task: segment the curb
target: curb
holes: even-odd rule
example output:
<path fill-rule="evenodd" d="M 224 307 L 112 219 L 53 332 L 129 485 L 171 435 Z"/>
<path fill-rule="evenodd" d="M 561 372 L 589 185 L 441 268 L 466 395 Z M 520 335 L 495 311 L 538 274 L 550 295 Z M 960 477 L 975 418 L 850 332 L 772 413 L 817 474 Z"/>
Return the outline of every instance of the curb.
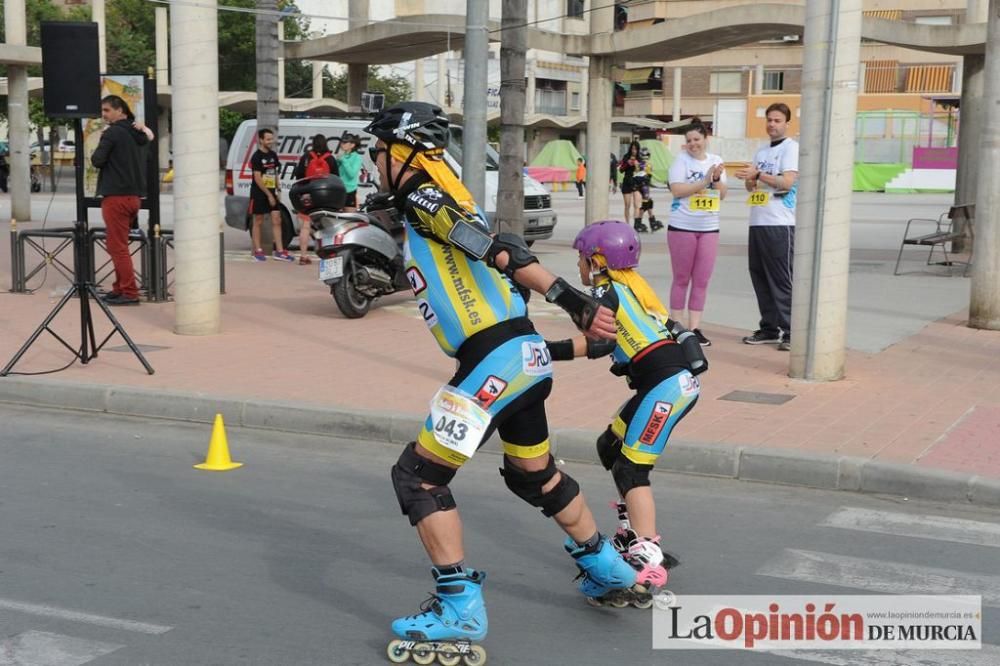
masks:
<path fill-rule="evenodd" d="M 303 405 L 299 403 L 251 399 L 221 398 L 215 395 L 36 379 L 8 378 L 0 379 L 0 403 L 95 412 L 210 424 L 219 412 L 229 425 L 393 443 L 410 442 L 421 423 L 421 417 L 388 412 Z M 669 454 L 662 457 L 656 470 L 822 489 L 900 496 L 910 498 L 1000 508 L 1000 479 L 919 467 L 909 464 L 887 463 L 859 457 L 822 455 L 765 448 L 677 442 L 670 443 Z M 551 432 L 553 455 L 560 460 L 595 463 L 595 431 L 560 429 Z M 496 435 L 485 444 L 484 451 L 502 452 Z"/>

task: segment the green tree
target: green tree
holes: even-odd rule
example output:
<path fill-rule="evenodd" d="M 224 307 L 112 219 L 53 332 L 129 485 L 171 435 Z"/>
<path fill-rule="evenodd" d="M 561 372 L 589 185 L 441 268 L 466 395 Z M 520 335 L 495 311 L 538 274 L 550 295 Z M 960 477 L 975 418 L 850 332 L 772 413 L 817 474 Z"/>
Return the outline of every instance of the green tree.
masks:
<path fill-rule="evenodd" d="M 239 126 L 248 117 L 243 114 L 224 108 L 219 108 L 219 119 L 220 133 L 226 140 L 231 142 Z"/>
<path fill-rule="evenodd" d="M 229 91 L 256 91 L 256 51 L 255 14 L 243 12 L 219 11 L 218 31 L 220 62 L 219 67 L 219 89 Z M 284 35 L 286 42 L 305 39 L 309 31 L 309 19 L 291 13 L 284 21 Z M 299 61 L 286 62 L 286 93 L 296 91 L 288 85 L 289 78 L 298 82 L 304 69 L 310 71 L 304 75 L 307 80 L 311 77 L 311 68 Z M 219 5 L 251 9 L 256 7 L 256 0 L 225 0 Z M 278 5 L 279 9 L 291 8 L 295 4 L 290 0 L 279 0 Z"/>
<path fill-rule="evenodd" d="M 148 69 L 155 66 L 155 18 L 154 7 L 146 0 L 115 0 L 106 4 L 107 69 L 109 73 L 146 75 Z"/>
<path fill-rule="evenodd" d="M 392 72 L 384 73 L 380 66 L 369 67 L 368 90 L 385 93 L 385 103 L 387 107 L 411 98 L 412 90 L 408 79 L 404 76 Z M 335 75 L 331 75 L 328 70 L 324 70 L 323 90 L 324 96 L 343 101 L 347 100 L 347 72 L 343 71 Z"/>

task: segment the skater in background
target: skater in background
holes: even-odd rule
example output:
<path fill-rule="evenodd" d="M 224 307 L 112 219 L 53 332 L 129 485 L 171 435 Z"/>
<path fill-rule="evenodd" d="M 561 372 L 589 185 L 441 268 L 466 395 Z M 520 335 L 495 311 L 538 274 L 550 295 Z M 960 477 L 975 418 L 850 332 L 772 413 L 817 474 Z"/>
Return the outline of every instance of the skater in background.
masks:
<path fill-rule="evenodd" d="M 579 197 L 583 198 L 587 174 L 587 170 L 586 165 L 582 157 L 577 158 L 577 164 L 575 176 L 575 181 Z"/>
<path fill-rule="evenodd" d="M 641 195 L 636 188 L 635 173 L 644 171 L 645 167 L 640 162 L 640 154 L 641 148 L 638 141 L 633 141 L 617 168 L 622 175 L 619 188 L 623 197 L 625 221 L 633 219 L 633 215 L 638 215 L 641 204 Z M 636 231 L 648 231 L 639 219 L 636 227 Z"/>
<path fill-rule="evenodd" d="M 450 132 L 448 119 L 437 105 L 407 101 L 379 113 L 365 130 L 378 140 L 368 153 L 379 170 L 381 187 L 392 193 L 405 222 L 407 270 L 420 312 L 443 352 L 458 361 L 456 374 L 433 398 L 431 412 L 416 440 L 406 446 L 390 473 L 400 509 L 415 528 L 431 561 L 437 591 L 419 613 L 398 618 L 391 625 L 397 637 L 387 648 L 390 659 L 401 663 L 410 657 L 410 641 L 435 641 L 429 650 L 451 654 L 486 636 L 488 625 L 482 590 L 485 573 L 466 567 L 461 520 L 449 485 L 455 474 L 496 429 L 505 448 L 501 474 L 510 491 L 554 520 L 567 534 L 565 548 L 583 574 L 579 589 L 590 598 L 635 584 L 635 571 L 622 560 L 608 538 L 601 535 L 576 481 L 556 467 L 551 453 L 544 402 L 551 389 L 551 360 L 544 342 L 527 316 L 522 289 L 532 289 L 566 310 L 579 329 L 609 345 L 615 335 L 614 314 L 542 267 L 519 236 L 501 233 L 491 237 L 483 214 L 443 159 Z M 470 648 L 486 659 L 481 646 Z"/>
<path fill-rule="evenodd" d="M 644 232 L 645 226 L 642 221 L 644 214 L 648 215 L 650 224 L 649 229 L 653 232 L 663 229 L 663 224 L 656 219 L 653 209 L 653 201 L 651 197 L 651 155 L 649 150 L 643 147 L 640 151 L 640 161 L 645 167 L 643 171 L 638 171 L 634 177 L 635 184 L 639 197 L 640 204 L 638 209 L 635 230 Z"/>
<path fill-rule="evenodd" d="M 656 508 L 648 476 L 675 426 L 696 404 L 701 387 L 696 376 L 709 367 L 694 335 L 672 320 L 653 290 L 636 270 L 641 250 L 638 235 L 626 222 L 602 221 L 583 228 L 572 245 L 579 253 L 578 267 L 583 285 L 593 286 L 593 296 L 616 314 L 618 337 L 612 353 L 612 374 L 625 377 L 634 394 L 618 411 L 608 428 L 596 441 L 601 464 L 610 471 L 622 501 L 619 505 L 620 528 L 614 539 L 615 546 L 637 571 L 636 585 L 628 591 L 614 591 L 596 600 L 622 606 L 629 602 L 639 607 L 649 607 L 653 595 L 666 584 L 670 567 L 678 564 L 676 559 L 662 552 L 656 522 Z M 546 342 L 554 361 L 596 356 L 585 338 Z"/>

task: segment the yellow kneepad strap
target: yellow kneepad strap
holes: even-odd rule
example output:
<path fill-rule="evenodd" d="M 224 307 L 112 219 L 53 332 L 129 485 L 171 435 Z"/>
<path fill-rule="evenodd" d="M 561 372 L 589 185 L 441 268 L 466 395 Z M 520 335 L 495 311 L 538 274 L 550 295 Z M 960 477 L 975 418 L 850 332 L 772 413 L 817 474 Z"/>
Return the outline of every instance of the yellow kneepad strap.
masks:
<path fill-rule="evenodd" d="M 647 453 L 624 445 L 621 451 L 625 457 L 634 463 L 644 465 L 654 465 L 659 456 L 658 454 Z"/>
<path fill-rule="evenodd" d="M 451 449 L 441 445 L 432 433 L 424 426 L 417 439 L 420 445 L 435 455 L 455 465 L 463 465 L 469 458 Z"/>
<path fill-rule="evenodd" d="M 539 443 L 534 445 L 522 445 L 503 442 L 504 453 L 509 456 L 524 459 L 530 459 L 539 457 L 548 453 L 550 449 L 550 443 L 548 438 Z"/>

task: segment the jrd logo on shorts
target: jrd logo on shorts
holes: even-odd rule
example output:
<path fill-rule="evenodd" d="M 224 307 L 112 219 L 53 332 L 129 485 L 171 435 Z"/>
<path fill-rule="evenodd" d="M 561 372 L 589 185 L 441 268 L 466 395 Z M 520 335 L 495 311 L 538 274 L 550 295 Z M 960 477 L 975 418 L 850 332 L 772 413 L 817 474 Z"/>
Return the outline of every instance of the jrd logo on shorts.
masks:
<path fill-rule="evenodd" d="M 550 352 L 544 343 L 530 342 L 524 342 L 522 345 L 522 369 L 525 374 L 533 376 L 540 376 L 550 374 L 552 361 Z"/>
<path fill-rule="evenodd" d="M 643 432 L 639 439 L 639 442 L 646 445 L 653 445 L 662 431 L 672 411 L 672 403 L 657 401 L 654 406 L 653 411 L 643 430 Z"/>

